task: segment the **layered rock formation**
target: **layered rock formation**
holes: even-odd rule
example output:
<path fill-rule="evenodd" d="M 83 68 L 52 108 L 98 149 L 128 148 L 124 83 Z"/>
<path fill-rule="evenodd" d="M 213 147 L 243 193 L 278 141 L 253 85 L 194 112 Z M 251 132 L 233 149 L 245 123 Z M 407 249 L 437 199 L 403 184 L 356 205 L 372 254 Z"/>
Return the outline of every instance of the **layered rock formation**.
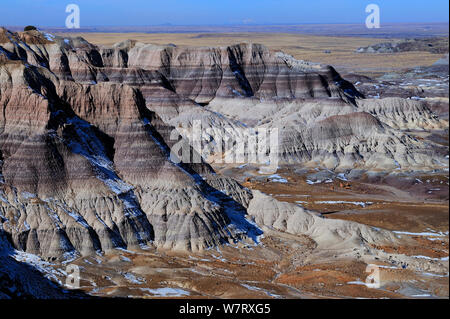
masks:
<path fill-rule="evenodd" d="M 2 52 L 9 52 L 4 56 L 9 59 L 1 64 L 1 90 L 0 99 L 3 110 L 0 139 L 2 160 L 1 170 L 3 178 L 1 215 L 5 232 L 12 233 L 12 241 L 17 248 L 46 257 L 59 257 L 72 252 L 88 254 L 117 247 L 143 246 L 154 244 L 161 247 L 185 249 L 201 249 L 240 237 L 226 227 L 231 223 L 220 203 L 221 199 L 213 196 L 209 186 L 197 175 L 211 173 L 211 169 L 205 165 L 196 167 L 171 163 L 168 157 L 168 133 L 173 129 L 145 106 L 145 101 L 140 91 L 127 85 L 111 83 L 94 85 L 82 84 L 72 79 L 82 77 L 86 80 L 86 70 L 82 71 L 92 54 L 86 51 L 86 61 L 81 62 L 78 72 L 73 68 L 67 73 L 61 72 L 66 68 L 52 69 L 54 60 L 46 58 L 47 54 L 64 48 L 56 44 L 44 45 L 35 38 L 43 40 L 33 32 L 32 44 L 25 43 L 27 39 L 5 31 L 4 35 L 10 42 L 2 45 Z"/>
<path fill-rule="evenodd" d="M 433 151 L 436 147 L 414 139 L 400 129 L 415 127 L 437 127 L 443 125 L 426 106 L 401 100 L 369 101 L 331 67 L 299 61 L 281 53 L 275 54 L 260 45 L 243 44 L 222 48 L 184 48 L 172 46 L 158 46 L 127 41 L 108 48 L 97 47 L 80 38 L 65 39 L 36 31 L 13 33 L 0 28 L 0 174 L 0 210 L 1 226 L 17 249 L 50 258 L 90 254 L 119 247 L 155 246 L 160 248 L 197 250 L 239 240 L 256 240 L 263 233 L 248 215 L 255 215 L 257 224 L 272 225 L 255 212 L 253 194 L 234 181 L 217 175 L 207 163 L 174 162 L 169 150 L 176 141 L 170 138 L 174 130 L 183 127 L 191 130 L 194 121 L 200 119 L 204 128 L 229 128 L 233 132 L 246 127 L 278 128 L 281 135 L 279 153 L 280 161 L 324 166 L 335 169 L 349 167 L 396 168 L 435 167 L 441 165 L 432 157 L 437 153 L 445 161 L 443 154 Z M 319 232 L 342 232 L 341 241 L 348 234 L 360 241 L 393 240 L 388 233 L 378 233 L 356 224 L 321 221 L 308 228 L 310 217 L 301 215 L 306 219 L 292 224 L 285 218 L 280 229 L 313 235 Z M 190 145 L 191 152 L 201 151 Z"/>

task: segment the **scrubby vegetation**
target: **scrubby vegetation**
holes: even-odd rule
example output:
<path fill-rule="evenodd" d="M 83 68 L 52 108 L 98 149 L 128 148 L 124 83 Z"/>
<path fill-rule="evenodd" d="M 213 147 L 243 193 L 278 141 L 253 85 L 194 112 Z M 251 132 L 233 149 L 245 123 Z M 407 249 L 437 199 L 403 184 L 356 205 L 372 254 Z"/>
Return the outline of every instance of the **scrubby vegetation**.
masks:
<path fill-rule="evenodd" d="M 24 30 L 25 31 L 37 30 L 37 28 L 35 26 L 29 25 L 25 27 Z"/>

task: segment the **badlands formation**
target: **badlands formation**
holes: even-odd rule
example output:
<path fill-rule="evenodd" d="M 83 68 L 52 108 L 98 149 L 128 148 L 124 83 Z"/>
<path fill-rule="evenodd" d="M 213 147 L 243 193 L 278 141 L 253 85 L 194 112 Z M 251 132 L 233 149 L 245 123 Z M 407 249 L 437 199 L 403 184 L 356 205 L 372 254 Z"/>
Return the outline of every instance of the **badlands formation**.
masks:
<path fill-rule="evenodd" d="M 192 130 L 195 121 L 200 121 L 204 129 L 217 130 L 228 129 L 231 136 L 249 128 L 279 129 L 278 166 L 320 167 L 338 175 L 347 170 L 384 171 L 423 171 L 448 169 L 448 147 L 407 133 L 416 130 L 446 130 L 449 121 L 437 115 L 425 101 L 395 97 L 380 99 L 368 98 L 330 66 L 296 60 L 282 52 L 272 52 L 259 44 L 241 44 L 225 47 L 196 47 L 158 46 L 129 40 L 110 47 L 99 47 L 79 38 L 63 38 L 34 30 L 15 33 L 0 28 L 0 236 L 1 257 L 25 264 L 37 256 L 51 265 L 89 258 L 119 255 L 130 260 L 133 251 L 182 255 L 184 261 L 209 254 L 216 249 L 259 249 L 264 239 L 281 238 L 292 241 L 301 240 L 300 247 L 308 247 L 307 256 L 291 265 L 296 266 L 335 258 L 369 264 L 376 261 L 415 272 L 426 272 L 445 277 L 448 273 L 448 258 L 417 258 L 395 251 L 389 253 L 379 247 L 401 247 L 418 245 L 413 239 L 393 232 L 351 221 L 326 218 L 319 213 L 292 203 L 283 202 L 258 190 L 252 190 L 226 174 L 220 174 L 204 159 L 199 163 L 175 162 L 169 153 L 176 141 L 170 137 L 174 130 Z M 17 279 L 0 265 L 0 275 L 12 282 Z M 201 294 L 203 288 L 190 285 L 187 289 Z M 219 143 L 214 136 L 201 136 L 205 141 Z M 192 153 L 203 151 L 189 140 Z M 280 293 L 288 296 L 302 296 L 292 290 Z M 106 273 L 106 267 L 96 267 L 97 274 Z"/>

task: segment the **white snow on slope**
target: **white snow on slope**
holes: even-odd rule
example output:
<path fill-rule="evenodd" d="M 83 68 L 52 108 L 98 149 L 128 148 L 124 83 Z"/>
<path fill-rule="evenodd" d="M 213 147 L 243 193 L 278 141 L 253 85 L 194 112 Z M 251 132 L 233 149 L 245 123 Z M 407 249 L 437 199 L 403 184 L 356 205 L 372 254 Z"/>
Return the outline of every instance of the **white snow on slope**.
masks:
<path fill-rule="evenodd" d="M 364 207 L 368 206 L 369 205 L 373 204 L 373 202 L 362 202 L 344 201 L 315 201 L 316 204 L 350 204 L 359 206 Z"/>
<path fill-rule="evenodd" d="M 165 288 L 158 288 L 154 289 L 146 288 L 141 288 L 142 291 L 145 291 L 157 297 L 178 297 L 189 296 L 190 294 L 189 292 L 182 289 L 176 288 L 171 288 L 167 287 Z"/>

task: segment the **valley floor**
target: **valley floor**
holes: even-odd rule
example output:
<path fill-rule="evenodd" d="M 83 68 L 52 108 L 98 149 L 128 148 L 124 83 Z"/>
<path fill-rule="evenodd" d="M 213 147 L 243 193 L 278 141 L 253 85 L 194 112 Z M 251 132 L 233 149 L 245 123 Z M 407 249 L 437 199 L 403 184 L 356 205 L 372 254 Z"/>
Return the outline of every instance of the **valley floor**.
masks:
<path fill-rule="evenodd" d="M 101 255 L 80 258 L 73 263 L 81 268 L 81 290 L 94 296 L 145 298 L 380 298 L 448 298 L 449 294 L 448 275 L 415 270 L 383 262 L 376 263 L 380 268 L 381 288 L 370 288 L 365 285 L 367 264 L 363 261 L 334 255 L 333 251 L 317 251 L 314 242 L 307 237 L 290 235 L 266 227 L 259 245 L 239 244 L 235 246 L 229 245 L 199 253 L 184 253 L 154 249 L 118 250 Z M 267 177 L 252 175 L 249 167 L 246 171 L 244 185 L 271 195 L 281 201 L 291 202 L 322 213 L 325 218 L 335 218 L 349 220 L 394 231 L 398 236 L 412 239 L 413 245 L 401 247 L 373 247 L 388 253 L 393 253 L 425 259 L 448 260 L 449 249 L 448 196 L 448 175 L 441 173 L 423 176 L 383 176 L 376 182 L 368 182 L 366 173 L 351 181 L 344 175 L 328 176 L 326 170 L 312 169 L 299 170 L 290 166 L 281 168 L 278 172 L 282 182 Z M 242 168 L 216 168 L 221 173 L 243 179 Z M 326 179 L 319 181 L 316 176 L 327 175 Z"/>

